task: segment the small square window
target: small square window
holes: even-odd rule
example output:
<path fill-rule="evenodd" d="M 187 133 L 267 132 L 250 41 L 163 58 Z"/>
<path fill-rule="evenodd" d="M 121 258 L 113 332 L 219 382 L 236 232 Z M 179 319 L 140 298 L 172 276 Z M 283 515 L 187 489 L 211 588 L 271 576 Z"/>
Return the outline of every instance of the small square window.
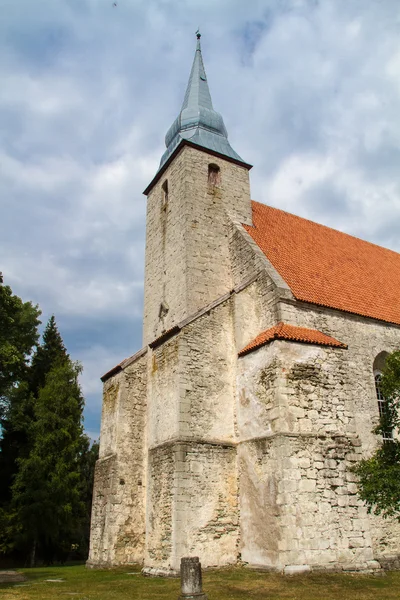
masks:
<path fill-rule="evenodd" d="M 221 175 L 220 168 L 215 164 L 209 164 L 208 169 L 208 183 L 210 187 L 219 187 L 221 184 Z"/>

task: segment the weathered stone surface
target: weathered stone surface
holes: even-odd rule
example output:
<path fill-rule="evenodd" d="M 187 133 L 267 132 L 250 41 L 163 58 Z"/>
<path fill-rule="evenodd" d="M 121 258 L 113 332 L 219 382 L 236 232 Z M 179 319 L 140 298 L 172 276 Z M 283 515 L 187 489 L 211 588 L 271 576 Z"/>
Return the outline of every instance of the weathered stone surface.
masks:
<path fill-rule="evenodd" d="M 183 557 L 181 560 L 180 570 L 181 584 L 181 595 L 179 596 L 179 600 L 188 600 L 196 598 L 198 600 L 207 600 L 207 596 L 203 593 L 202 586 L 202 577 L 201 564 L 198 557 Z"/>
<path fill-rule="evenodd" d="M 294 300 L 290 289 L 239 224 L 252 218 L 247 169 L 187 146 L 174 159 L 148 198 L 144 335 L 146 351 L 105 382 L 100 454 L 96 471 L 89 566 L 103 566 L 136 562 L 144 563 L 146 573 L 177 574 L 182 556 L 197 555 L 205 567 L 245 562 L 252 566 L 288 572 L 299 569 L 348 570 L 377 570 L 380 564 L 397 566 L 400 553 L 400 524 L 369 515 L 357 497 L 357 480 L 350 468 L 375 449 L 378 440 L 372 431 L 378 419 L 373 367 L 376 356 L 400 347 L 400 327 Z M 348 350 L 276 340 L 239 359 L 237 354 L 252 338 L 280 321 L 321 331 L 347 344 Z M 221 170 L 221 188 L 209 190 L 207 175 L 209 162 L 217 163 Z M 173 333 L 155 345 L 147 345 L 173 326 Z M 163 202 L 161 186 L 168 179 L 168 203 Z"/>
<path fill-rule="evenodd" d="M 88 566 L 107 566 L 142 562 L 144 557 L 145 535 L 145 441 L 146 412 L 147 358 L 145 354 L 126 369 L 105 383 L 99 460 L 96 465 L 91 528 L 91 539 Z"/>
<path fill-rule="evenodd" d="M 248 169 L 202 151 L 185 146 L 181 151 L 149 194 L 147 202 L 147 223 L 143 343 L 147 344 L 171 327 L 233 288 L 233 281 L 230 263 L 229 234 L 230 221 L 227 217 L 227 212 L 242 222 L 251 222 L 251 207 Z M 220 168 L 221 183 L 217 188 L 208 188 L 208 166 L 211 162 Z M 162 186 L 167 179 L 169 192 L 167 206 L 162 201 Z M 160 306 L 163 301 L 168 308 L 168 312 L 160 316 Z"/>

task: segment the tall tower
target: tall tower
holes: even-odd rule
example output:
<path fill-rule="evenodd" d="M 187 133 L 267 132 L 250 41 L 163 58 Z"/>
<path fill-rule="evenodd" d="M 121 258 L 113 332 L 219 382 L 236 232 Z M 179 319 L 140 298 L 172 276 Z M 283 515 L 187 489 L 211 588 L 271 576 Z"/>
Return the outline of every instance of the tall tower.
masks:
<path fill-rule="evenodd" d="M 232 149 L 222 117 L 213 107 L 202 57 L 200 42 L 200 33 L 197 33 L 197 47 L 181 111 L 167 132 L 165 139 L 167 149 L 162 157 L 158 172 L 144 192 L 148 196 L 147 215 L 144 323 L 143 342 L 147 344 L 167 330 L 204 307 L 231 289 L 232 283 L 228 242 L 228 227 L 229 217 L 251 225 L 251 206 L 248 171 L 251 167 Z"/>
<path fill-rule="evenodd" d="M 190 552 L 201 556 L 204 565 L 234 563 L 237 559 L 238 529 L 235 429 L 235 386 L 237 357 L 234 336 L 232 305 L 226 304 L 210 316 L 193 320 L 194 315 L 232 290 L 233 284 L 229 238 L 233 219 L 251 224 L 251 206 L 248 171 L 250 167 L 230 146 L 222 116 L 213 108 L 202 56 L 198 33 L 196 51 L 181 111 L 166 135 L 166 151 L 162 157 L 159 170 L 145 192 L 148 196 L 146 248 L 144 327 L 144 344 L 149 346 L 147 389 L 147 414 L 146 539 L 144 561 L 146 568 L 178 569 L 180 558 Z M 221 517 L 226 523 L 221 529 Z"/>
<path fill-rule="evenodd" d="M 248 173 L 250 168 L 230 146 L 222 117 L 213 108 L 202 58 L 199 33 L 194 60 L 181 111 L 166 135 L 166 148 L 157 173 L 147 188 L 147 218 L 143 349 L 103 376 L 104 387 L 100 455 L 96 468 L 92 517 L 89 566 L 104 566 L 140 562 L 149 570 L 178 571 L 181 556 L 192 554 L 200 555 L 203 566 L 233 564 L 237 561 L 239 540 L 238 483 L 236 442 L 236 381 L 237 353 L 234 322 L 235 306 L 231 292 L 234 284 L 230 239 L 233 229 L 232 220 L 251 224 L 251 205 Z"/>

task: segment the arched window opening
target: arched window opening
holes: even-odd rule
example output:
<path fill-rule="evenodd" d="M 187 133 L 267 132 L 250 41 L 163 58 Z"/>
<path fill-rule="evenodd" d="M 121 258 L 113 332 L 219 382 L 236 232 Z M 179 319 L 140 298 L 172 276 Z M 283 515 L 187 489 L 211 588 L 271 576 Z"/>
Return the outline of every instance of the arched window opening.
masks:
<path fill-rule="evenodd" d="M 213 188 L 215 187 L 219 187 L 221 183 L 221 175 L 219 166 L 215 164 L 209 164 L 208 167 L 208 182 L 209 186 Z"/>
<path fill-rule="evenodd" d="M 168 180 L 165 180 L 163 184 L 162 185 L 162 207 L 165 209 L 168 203 L 168 193 L 169 195 L 168 188 Z"/>
<path fill-rule="evenodd" d="M 381 372 L 376 372 L 374 376 L 375 380 L 375 385 L 376 395 L 378 403 L 379 415 L 381 419 L 385 417 L 387 406 L 386 402 L 387 402 L 382 390 L 381 382 L 382 380 L 382 376 Z M 383 439 L 386 440 L 393 440 L 393 430 L 387 430 L 382 433 Z"/>
<path fill-rule="evenodd" d="M 384 351 L 381 351 L 375 358 L 373 365 L 373 369 L 374 375 L 378 373 L 380 373 L 381 374 L 384 368 L 386 363 L 386 359 L 388 356 L 388 352 Z"/>

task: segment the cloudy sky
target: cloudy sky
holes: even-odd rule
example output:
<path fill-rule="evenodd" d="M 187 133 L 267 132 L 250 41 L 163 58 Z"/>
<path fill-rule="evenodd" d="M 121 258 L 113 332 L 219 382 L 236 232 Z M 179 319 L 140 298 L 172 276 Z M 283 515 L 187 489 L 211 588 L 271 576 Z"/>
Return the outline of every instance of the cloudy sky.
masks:
<path fill-rule="evenodd" d="M 252 198 L 400 251 L 400 2 L 394 0 L 115 0 L 67 0 L 0 0 L 0 201 L 1 205 L 0 270 L 16 294 L 40 304 L 44 323 L 53 312 L 71 356 L 84 364 L 82 383 L 86 400 L 85 427 L 94 438 L 98 435 L 101 405 L 101 374 L 141 347 L 145 218 L 145 198 L 141 193 L 154 175 L 164 148 L 164 135 L 180 109 L 194 53 L 196 28 L 201 27 L 203 54 L 214 106 L 223 115 L 233 148 L 254 167 L 251 172 Z"/>

